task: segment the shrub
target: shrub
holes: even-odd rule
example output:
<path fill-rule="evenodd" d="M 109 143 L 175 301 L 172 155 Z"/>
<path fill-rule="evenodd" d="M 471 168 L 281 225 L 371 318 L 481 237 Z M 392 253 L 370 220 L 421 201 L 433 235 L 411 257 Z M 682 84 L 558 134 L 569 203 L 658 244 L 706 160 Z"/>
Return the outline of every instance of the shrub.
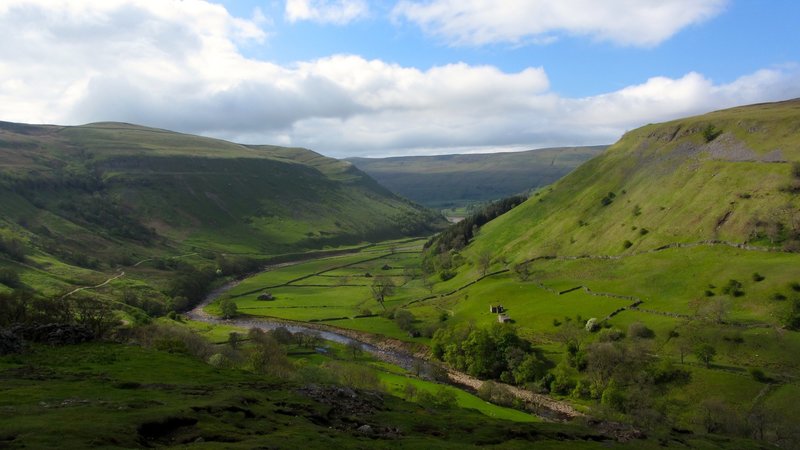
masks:
<path fill-rule="evenodd" d="M 456 272 L 451 270 L 443 270 L 439 275 L 441 281 L 447 281 L 451 279 L 456 276 Z"/>
<path fill-rule="evenodd" d="M 633 338 L 645 339 L 649 339 L 654 338 L 655 334 L 652 329 L 649 328 L 641 322 L 634 322 L 629 325 L 628 330 L 628 335 Z"/>
<path fill-rule="evenodd" d="M 723 294 L 728 295 L 735 297 L 739 297 L 745 294 L 741 287 L 743 287 L 742 283 L 734 279 L 730 279 L 726 285 L 722 289 Z"/>
<path fill-rule="evenodd" d="M 607 206 L 614 202 L 616 195 L 614 192 L 610 192 L 604 196 L 601 200 L 601 205 L 603 206 Z"/>
<path fill-rule="evenodd" d="M 213 346 L 206 340 L 194 333 L 184 328 L 172 325 L 158 324 L 152 324 L 138 328 L 136 332 L 137 339 L 143 346 L 173 353 L 180 353 L 189 354 L 204 360 L 207 360 L 214 352 Z"/>
<path fill-rule="evenodd" d="M 722 134 L 722 130 L 717 129 L 713 124 L 709 124 L 703 131 L 703 137 L 707 143 L 715 140 L 718 136 Z"/>
<path fill-rule="evenodd" d="M 14 270 L 10 268 L 0 268 L 0 284 L 3 284 L 11 288 L 16 288 L 21 286 L 21 282 L 18 273 Z"/>
<path fill-rule="evenodd" d="M 649 233 L 649 230 L 645 228 L 641 228 L 639 231 L 639 233 L 642 237 L 643 236 Z"/>
<path fill-rule="evenodd" d="M 775 293 L 773 293 L 770 298 L 773 300 L 778 301 L 782 301 L 787 299 L 787 298 L 784 294 L 777 292 Z"/>
<path fill-rule="evenodd" d="M 784 320 L 784 324 L 788 329 L 793 330 L 800 330 L 800 299 L 793 299 L 790 309 L 786 315 Z"/>
<path fill-rule="evenodd" d="M 587 331 L 592 332 L 596 331 L 599 327 L 598 323 L 596 318 L 592 318 L 588 319 L 585 325 L 586 332 Z"/>
<path fill-rule="evenodd" d="M 496 404 L 507 406 L 513 404 L 514 397 L 511 393 L 508 388 L 504 386 L 491 381 L 487 381 L 482 383 L 477 392 L 477 395 L 484 400 Z"/>
<path fill-rule="evenodd" d="M 417 400 L 419 403 L 427 408 L 434 409 L 451 409 L 457 406 L 457 398 L 454 391 L 444 386 L 440 386 L 434 394 L 427 391 L 420 391 L 417 395 Z"/>
<path fill-rule="evenodd" d="M 617 328 L 610 328 L 599 331 L 601 332 L 598 335 L 598 340 L 601 342 L 607 342 L 618 341 L 625 337 L 625 333 L 621 330 Z"/>
<path fill-rule="evenodd" d="M 715 296 L 715 293 L 713 291 L 709 290 L 705 290 L 704 295 L 707 297 L 711 297 Z"/>
<path fill-rule="evenodd" d="M 632 247 L 633 243 L 631 241 L 627 240 L 625 242 L 624 240 L 623 246 L 626 250 L 627 249 L 631 247 Z"/>
<path fill-rule="evenodd" d="M 764 383 L 769 382 L 769 379 L 765 374 L 762 369 L 753 367 L 749 369 L 749 372 L 753 379 L 756 381 Z"/>
<path fill-rule="evenodd" d="M 267 332 L 268 335 L 274 339 L 279 343 L 283 345 L 288 345 L 296 342 L 295 335 L 290 332 L 287 328 L 283 327 L 279 327 L 274 329 Z"/>
<path fill-rule="evenodd" d="M 400 309 L 395 312 L 394 317 L 394 321 L 399 328 L 405 331 L 411 331 L 414 327 L 413 323 L 415 319 L 414 315 L 410 312 L 404 309 Z"/>
<path fill-rule="evenodd" d="M 12 259 L 18 261 L 25 261 L 26 251 L 24 244 L 20 240 L 16 239 L 7 239 L 0 236 L 0 253 L 4 253 Z"/>
<path fill-rule="evenodd" d="M 758 282 L 762 281 L 766 278 L 765 277 L 757 272 L 755 273 L 753 273 L 752 277 L 753 281 Z"/>

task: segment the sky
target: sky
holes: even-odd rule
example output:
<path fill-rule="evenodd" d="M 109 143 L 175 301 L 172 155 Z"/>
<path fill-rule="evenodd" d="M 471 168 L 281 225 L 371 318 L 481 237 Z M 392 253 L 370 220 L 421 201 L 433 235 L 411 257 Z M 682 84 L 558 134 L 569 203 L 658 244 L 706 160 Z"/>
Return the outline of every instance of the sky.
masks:
<path fill-rule="evenodd" d="M 73 125 L 103 121 L 121 121 L 247 143 L 306 147 L 332 157 L 412 155 L 509 151 L 558 146 L 609 144 L 638 126 L 739 105 L 800 97 L 800 2 L 794 0 L 147 0 L 0 0 L 0 121 Z"/>

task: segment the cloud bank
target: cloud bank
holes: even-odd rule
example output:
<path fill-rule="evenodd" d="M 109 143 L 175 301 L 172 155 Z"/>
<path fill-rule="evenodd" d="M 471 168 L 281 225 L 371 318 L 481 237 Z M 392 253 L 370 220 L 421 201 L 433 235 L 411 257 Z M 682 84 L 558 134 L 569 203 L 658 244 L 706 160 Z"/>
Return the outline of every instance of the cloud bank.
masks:
<path fill-rule="evenodd" d="M 548 43 L 563 34 L 569 35 L 586 36 L 623 45 L 649 47 L 659 44 L 686 27 L 706 20 L 720 14 L 728 0 L 534 0 L 504 0 L 501 7 L 496 0 L 431 0 L 424 2 L 408 0 L 401 0 L 394 9 L 393 16 L 416 24 L 430 34 L 437 36 L 454 45 L 481 45 L 497 43 Z"/>
<path fill-rule="evenodd" d="M 224 8 L 201 0 L 175 2 L 138 0 L 6 0 L 0 4 L 0 27 L 7 37 L 0 41 L 0 120 L 35 123 L 81 124 L 96 121 L 123 121 L 251 143 L 304 146 L 332 156 L 420 154 L 608 143 L 615 141 L 624 131 L 644 124 L 725 107 L 800 96 L 800 68 L 791 66 L 761 70 L 721 85 L 696 72 L 678 78 L 656 77 L 616 91 L 583 98 L 567 98 L 552 92 L 545 68 L 533 67 L 516 72 L 504 72 L 495 67 L 460 63 L 437 66 L 426 70 L 344 54 L 283 66 L 246 57 L 237 48 L 243 43 L 268 39 L 258 20 L 233 18 Z"/>

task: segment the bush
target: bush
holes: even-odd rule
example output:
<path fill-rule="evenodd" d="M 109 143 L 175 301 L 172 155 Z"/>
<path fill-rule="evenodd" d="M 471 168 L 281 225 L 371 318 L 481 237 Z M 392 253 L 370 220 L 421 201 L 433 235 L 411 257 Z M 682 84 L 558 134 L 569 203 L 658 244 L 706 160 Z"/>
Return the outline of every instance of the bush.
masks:
<path fill-rule="evenodd" d="M 726 285 L 722 289 L 723 294 L 728 295 L 735 297 L 741 297 L 746 293 L 742 289 L 743 286 L 742 283 L 734 279 L 730 279 Z"/>
<path fill-rule="evenodd" d="M 482 383 L 477 392 L 477 395 L 484 400 L 496 404 L 506 406 L 513 405 L 514 397 L 507 387 L 491 381 L 487 381 Z"/>
<path fill-rule="evenodd" d="M 790 309 L 786 315 L 784 320 L 784 324 L 788 329 L 798 331 L 796 330 L 800 330 L 800 299 L 793 299 Z"/>
<path fill-rule="evenodd" d="M 751 375 L 754 380 L 760 382 L 765 383 L 770 381 L 768 377 L 765 374 L 762 369 L 753 367 L 749 369 L 750 376 Z"/>
<path fill-rule="evenodd" d="M 787 297 L 783 294 L 779 292 L 775 292 L 777 293 L 773 293 L 770 297 L 772 300 L 779 301 L 783 301 L 787 299 Z"/>
<path fill-rule="evenodd" d="M 623 246 L 626 250 L 627 249 L 633 246 L 633 243 L 631 241 L 627 240 L 625 242 L 624 240 Z"/>
<path fill-rule="evenodd" d="M 752 277 L 753 281 L 758 282 L 764 281 L 765 277 L 757 272 L 755 273 L 753 273 Z"/>
<path fill-rule="evenodd" d="M 427 408 L 436 409 L 451 409 L 457 407 L 457 396 L 453 390 L 444 386 L 440 386 L 434 394 L 427 391 L 420 391 L 417 395 L 417 399 L 419 403 Z"/>
<path fill-rule="evenodd" d="M 394 321 L 397 326 L 401 329 L 405 331 L 410 331 L 414 329 L 414 325 L 413 324 L 415 319 L 414 315 L 410 312 L 404 309 L 400 309 L 395 312 L 394 317 Z"/>
<path fill-rule="evenodd" d="M 0 236 L 0 253 L 3 253 L 10 257 L 12 260 L 19 261 L 25 261 L 25 257 L 27 252 L 25 247 L 21 240 L 15 239 L 7 239 Z"/>
<path fill-rule="evenodd" d="M 614 202 L 616 195 L 614 192 L 610 192 L 604 196 L 601 200 L 601 205 L 603 206 L 607 206 Z"/>
<path fill-rule="evenodd" d="M 588 319 L 585 325 L 586 332 L 587 331 L 592 332 L 596 331 L 599 327 L 599 325 L 596 318 L 592 318 Z"/>
<path fill-rule="evenodd" d="M 651 339 L 655 337 L 654 331 L 646 326 L 640 322 L 634 322 L 629 325 L 628 330 L 628 335 L 633 338 L 644 339 Z"/>
<path fill-rule="evenodd" d="M 207 360 L 214 352 L 213 346 L 206 340 L 192 332 L 184 328 L 172 325 L 160 324 L 152 324 L 138 328 L 136 331 L 136 339 L 142 346 L 172 353 L 179 353 L 192 355 L 200 359 Z"/>
<path fill-rule="evenodd" d="M 722 130 L 717 129 L 713 124 L 709 124 L 703 131 L 703 136 L 706 142 L 708 143 L 716 139 L 718 136 L 722 134 Z"/>
<path fill-rule="evenodd" d="M 598 340 L 601 342 L 609 342 L 618 341 L 624 338 L 626 334 L 622 330 L 615 328 L 611 328 L 607 329 L 602 329 L 598 335 Z"/>
<path fill-rule="evenodd" d="M 339 361 L 329 361 L 322 366 L 333 374 L 340 383 L 350 387 L 362 389 L 377 390 L 383 390 L 380 380 L 375 370 L 365 366 L 338 362 Z"/>
<path fill-rule="evenodd" d="M 21 282 L 19 276 L 17 272 L 11 268 L 7 268 L 3 267 L 5 268 L 0 268 L 0 284 L 3 284 L 11 288 L 17 288 L 21 286 Z"/>
<path fill-rule="evenodd" d="M 452 270 L 443 270 L 439 275 L 441 281 L 447 281 L 455 277 L 456 276 L 456 272 Z"/>

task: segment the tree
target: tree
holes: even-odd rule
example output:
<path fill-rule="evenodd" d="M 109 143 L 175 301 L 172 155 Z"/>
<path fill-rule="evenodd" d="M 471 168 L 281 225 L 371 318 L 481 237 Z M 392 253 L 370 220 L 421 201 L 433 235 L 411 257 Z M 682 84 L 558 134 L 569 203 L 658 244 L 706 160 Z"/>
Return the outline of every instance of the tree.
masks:
<path fill-rule="evenodd" d="M 516 264 L 513 269 L 517 277 L 521 281 L 527 281 L 530 276 L 530 264 L 528 261 Z"/>
<path fill-rule="evenodd" d="M 405 331 L 410 331 L 414 328 L 413 323 L 415 319 L 414 315 L 410 312 L 404 309 L 400 309 L 395 312 L 394 317 L 395 322 L 399 328 Z"/>
<path fill-rule="evenodd" d="M 700 360 L 704 362 L 707 368 L 710 367 L 710 364 L 716 354 L 715 348 L 711 345 L 707 343 L 702 343 L 695 346 L 694 351 L 695 356 Z"/>
<path fill-rule="evenodd" d="M 230 332 L 229 335 L 227 344 L 232 348 L 237 349 L 241 341 L 241 337 L 239 333 L 235 332 Z"/>
<path fill-rule="evenodd" d="M 491 266 L 492 258 L 491 252 L 487 250 L 483 250 L 485 251 L 480 252 L 477 258 L 477 264 L 478 268 L 481 273 L 481 276 L 485 276 Z"/>
<path fill-rule="evenodd" d="M 236 304 L 233 300 L 229 299 L 225 299 L 220 302 L 220 308 L 222 315 L 224 319 L 229 319 L 235 316 L 238 312 L 238 308 Z"/>
<path fill-rule="evenodd" d="M 384 310 L 386 309 L 384 304 L 386 297 L 392 295 L 394 291 L 395 286 L 390 278 L 380 276 L 375 278 L 371 286 L 371 292 L 374 299 L 381 305 Z"/>
<path fill-rule="evenodd" d="M 353 359 L 357 359 L 357 357 L 363 353 L 362 345 L 358 341 L 350 340 L 346 345 L 347 350 L 351 354 Z"/>
<path fill-rule="evenodd" d="M 286 355 L 285 349 L 273 338 L 267 334 L 263 333 L 251 333 L 259 338 L 254 342 L 255 347 L 250 354 L 249 359 L 250 364 L 255 372 L 283 376 L 285 376 L 292 371 L 292 365 Z"/>

